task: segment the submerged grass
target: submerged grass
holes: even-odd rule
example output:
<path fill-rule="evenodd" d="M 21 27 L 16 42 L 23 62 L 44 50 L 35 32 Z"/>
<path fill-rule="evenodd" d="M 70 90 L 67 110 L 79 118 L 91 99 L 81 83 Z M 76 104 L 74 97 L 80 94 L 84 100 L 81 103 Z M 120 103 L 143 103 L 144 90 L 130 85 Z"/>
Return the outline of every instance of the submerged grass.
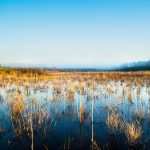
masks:
<path fill-rule="evenodd" d="M 7 106 L 13 129 L 15 138 L 20 138 L 26 133 L 31 141 L 31 150 L 35 149 L 35 144 L 34 142 L 37 137 L 36 134 L 40 135 L 40 141 L 42 137 L 43 148 L 48 149 L 47 137 L 51 126 L 55 127 L 57 124 L 56 118 L 63 118 L 65 114 L 71 114 L 72 119 L 75 114 L 77 114 L 78 121 L 80 125 L 80 136 L 82 136 L 82 129 L 84 128 L 84 124 L 89 123 L 91 124 L 91 149 L 102 149 L 97 143 L 94 128 L 97 117 L 95 119 L 96 111 L 103 108 L 95 108 L 95 100 L 98 99 L 100 104 L 103 104 L 108 113 L 105 122 L 109 130 L 115 134 L 119 130 L 126 136 L 128 144 L 135 145 L 143 135 L 142 125 L 138 121 L 133 119 L 130 122 L 130 111 L 128 114 L 128 119 L 124 114 L 127 110 L 125 110 L 124 105 L 128 106 L 128 112 L 131 106 L 136 105 L 136 114 L 143 114 L 143 119 L 145 114 L 149 114 L 149 107 L 146 107 L 146 113 L 143 113 L 144 102 L 141 98 L 142 89 L 146 88 L 147 94 L 150 99 L 150 79 L 149 81 L 150 72 L 79 72 L 63 72 L 31 71 L 14 70 L 8 71 L 0 70 L 0 102 L 5 103 L 6 98 L 7 100 Z M 71 149 L 71 143 L 70 136 L 63 145 L 64 149 Z M 47 94 L 46 98 L 40 99 L 39 95 L 44 93 Z M 69 109 L 73 107 L 75 113 L 71 113 Z M 58 104 L 63 104 L 63 110 Z M 136 115 L 136 119 L 141 118 Z M 142 106 L 138 107 L 139 102 Z M 1 127 L 0 129 L 0 135 L 2 132 Z M 101 147 L 107 147 L 107 143 L 106 145 Z M 88 105 L 89 101 L 91 105 Z M 120 113 L 120 108 L 122 108 Z"/>

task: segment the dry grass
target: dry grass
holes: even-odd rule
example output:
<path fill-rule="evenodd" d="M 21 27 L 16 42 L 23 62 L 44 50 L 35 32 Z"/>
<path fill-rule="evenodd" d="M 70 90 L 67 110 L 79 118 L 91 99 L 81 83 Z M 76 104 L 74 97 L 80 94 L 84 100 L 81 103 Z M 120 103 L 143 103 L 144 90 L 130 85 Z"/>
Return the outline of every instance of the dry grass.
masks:
<path fill-rule="evenodd" d="M 135 125 L 134 123 L 128 124 L 130 123 L 126 123 L 126 131 L 125 132 L 127 136 L 129 143 L 133 143 L 132 144 L 136 143 L 138 139 L 142 136 L 142 127 L 139 125 Z"/>
<path fill-rule="evenodd" d="M 120 121 L 118 113 L 117 113 L 113 111 L 111 114 L 112 115 L 108 115 L 108 119 L 107 119 L 106 123 L 108 126 L 109 127 L 113 129 L 117 130 L 117 129 L 119 125 Z"/>
<path fill-rule="evenodd" d="M 92 100 L 100 95 L 105 99 L 116 94 L 118 97 L 113 100 L 117 106 L 121 100 L 122 103 L 127 100 L 130 104 L 133 104 L 133 98 L 132 87 L 137 88 L 137 96 L 140 96 L 140 92 L 144 84 L 149 88 L 150 82 L 150 72 L 87 72 L 46 72 L 38 74 L 37 73 L 29 72 L 22 73 L 17 71 L 15 71 L 8 73 L 0 71 L 0 102 L 3 98 L 2 93 L 7 90 L 8 100 L 8 108 L 11 112 L 9 113 L 14 131 L 15 136 L 18 137 L 25 133 L 29 135 L 32 141 L 32 145 L 31 149 L 35 148 L 34 147 L 34 131 L 38 131 L 39 128 L 42 128 L 43 123 L 44 125 L 43 133 L 46 137 L 46 125 L 49 119 L 49 114 L 42 107 L 40 103 L 36 98 L 32 96 L 33 88 L 35 93 L 39 91 L 42 92 L 47 92 L 50 84 L 54 93 L 56 97 L 52 97 L 55 102 L 56 98 L 62 100 L 62 97 L 65 97 L 67 102 L 73 104 L 75 100 L 75 94 L 78 94 L 80 96 L 84 95 L 89 96 L 89 100 L 93 101 Z M 126 135 L 129 143 L 135 143 L 139 140 L 142 135 L 142 129 L 140 125 L 136 125 L 132 122 L 131 124 L 126 122 L 122 122 L 116 109 L 115 109 L 108 103 L 106 107 L 108 110 L 108 117 L 106 121 L 107 126 L 114 131 L 118 129 L 119 125 L 123 127 L 123 131 Z M 87 110 L 86 105 L 82 104 L 82 99 L 80 99 L 78 108 L 77 108 L 79 120 L 80 124 L 84 123 L 87 118 Z M 116 85 L 116 81 L 120 82 L 120 88 Z M 116 93 L 118 92 L 118 88 L 122 93 L 118 96 Z M 147 92 L 150 96 L 150 87 Z M 48 96 L 47 100 L 51 99 Z M 26 99 L 27 96 L 30 99 Z M 56 109 L 59 111 L 59 108 Z"/>
<path fill-rule="evenodd" d="M 81 106 L 81 108 L 79 110 L 79 121 L 81 124 L 84 123 L 85 119 L 86 121 L 87 115 L 87 111 L 86 106 Z"/>

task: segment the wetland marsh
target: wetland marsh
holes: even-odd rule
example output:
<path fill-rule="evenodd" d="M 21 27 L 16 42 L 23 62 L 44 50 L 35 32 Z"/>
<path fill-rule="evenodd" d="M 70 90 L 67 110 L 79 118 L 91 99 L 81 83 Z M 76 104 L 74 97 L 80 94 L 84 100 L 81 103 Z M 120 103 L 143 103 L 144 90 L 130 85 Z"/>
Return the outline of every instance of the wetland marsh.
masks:
<path fill-rule="evenodd" d="M 23 73 L 18 71 L 1 73 L 0 74 L 0 149 L 21 149 L 25 150 L 30 149 L 66 149 L 90 149 L 94 150 L 113 149 L 149 149 L 150 145 L 150 72 L 48 72 L 44 73 L 28 72 Z"/>

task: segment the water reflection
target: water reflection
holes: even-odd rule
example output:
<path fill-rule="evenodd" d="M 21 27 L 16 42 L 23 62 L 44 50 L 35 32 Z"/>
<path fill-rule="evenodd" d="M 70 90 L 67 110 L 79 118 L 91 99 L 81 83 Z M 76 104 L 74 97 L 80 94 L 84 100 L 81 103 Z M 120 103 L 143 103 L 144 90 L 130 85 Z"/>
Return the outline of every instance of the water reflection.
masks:
<path fill-rule="evenodd" d="M 23 81 L 18 82 L 11 80 L 8 82 L 1 82 L 0 91 L 0 149 L 77 149 L 90 149 L 94 150 L 103 149 L 122 149 L 135 148 L 148 149 L 150 146 L 150 89 L 149 85 L 141 79 L 141 80 L 134 82 L 126 80 L 127 81 L 115 80 L 105 81 L 85 78 L 83 79 L 77 79 L 67 78 L 59 78 L 40 80 L 35 82 Z"/>

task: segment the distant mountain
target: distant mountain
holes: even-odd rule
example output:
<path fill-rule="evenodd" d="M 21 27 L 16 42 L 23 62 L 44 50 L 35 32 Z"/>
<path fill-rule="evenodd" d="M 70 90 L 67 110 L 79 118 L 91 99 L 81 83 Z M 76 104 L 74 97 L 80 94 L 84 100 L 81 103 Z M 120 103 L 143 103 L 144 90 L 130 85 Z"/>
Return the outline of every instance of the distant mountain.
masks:
<path fill-rule="evenodd" d="M 150 60 L 148 61 L 141 61 L 130 63 L 124 64 L 116 68 L 115 69 L 115 70 L 128 71 L 143 71 L 150 70 Z"/>

